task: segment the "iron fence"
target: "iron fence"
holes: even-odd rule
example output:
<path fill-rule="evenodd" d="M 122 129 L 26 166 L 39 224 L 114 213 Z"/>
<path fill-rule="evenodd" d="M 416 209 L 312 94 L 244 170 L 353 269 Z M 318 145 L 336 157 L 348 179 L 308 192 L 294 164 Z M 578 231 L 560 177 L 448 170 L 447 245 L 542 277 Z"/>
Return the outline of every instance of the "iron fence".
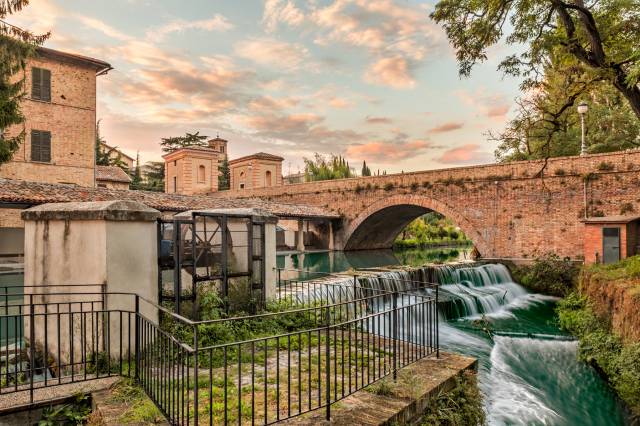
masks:
<path fill-rule="evenodd" d="M 34 391 L 41 388 L 114 376 L 133 377 L 172 424 L 271 424 L 319 409 L 325 410 L 328 419 L 335 403 L 387 376 L 395 376 L 399 369 L 427 356 L 438 354 L 438 328 L 437 295 L 385 291 L 358 286 L 354 292 L 337 288 L 342 284 L 329 284 L 335 297 L 321 297 L 314 300 L 283 297 L 272 307 L 276 312 L 203 321 L 193 321 L 134 294 L 105 292 L 102 286 L 71 286 L 6 290 L 0 297 L 0 329 L 2 365 L 0 394 L 29 392 L 29 401 L 34 403 Z M 254 331 L 246 336 L 224 334 L 237 329 Z M 289 294 L 303 283 L 290 283 Z M 321 284 L 308 284 L 308 290 Z M 271 329 L 264 324 L 278 324 Z"/>

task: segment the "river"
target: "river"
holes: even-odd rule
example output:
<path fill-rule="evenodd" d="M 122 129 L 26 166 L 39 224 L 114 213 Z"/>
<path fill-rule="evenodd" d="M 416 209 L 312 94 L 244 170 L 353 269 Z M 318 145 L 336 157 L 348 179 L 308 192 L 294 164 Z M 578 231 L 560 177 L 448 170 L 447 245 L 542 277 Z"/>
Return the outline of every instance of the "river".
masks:
<path fill-rule="evenodd" d="M 457 302 L 441 313 L 440 342 L 442 349 L 462 353 L 479 359 L 479 385 L 484 398 L 485 410 L 489 425 L 624 425 L 626 421 L 623 407 L 613 392 L 592 368 L 577 360 L 578 343 L 562 332 L 555 323 L 554 310 L 557 298 L 529 293 L 521 286 L 513 282 L 507 269 L 501 265 L 492 264 L 474 267 L 438 266 L 438 280 L 441 284 L 441 294 L 449 295 Z M 347 253 L 337 252 L 282 255 L 278 257 L 278 266 L 293 269 L 305 269 L 301 278 L 313 276 L 313 272 L 339 272 L 354 268 L 364 268 L 398 265 L 418 266 L 430 261 L 446 262 L 468 258 L 468 249 L 452 248 L 438 248 L 405 252 L 379 251 Z M 379 287 L 393 285 L 394 274 L 390 274 L 380 281 Z"/>

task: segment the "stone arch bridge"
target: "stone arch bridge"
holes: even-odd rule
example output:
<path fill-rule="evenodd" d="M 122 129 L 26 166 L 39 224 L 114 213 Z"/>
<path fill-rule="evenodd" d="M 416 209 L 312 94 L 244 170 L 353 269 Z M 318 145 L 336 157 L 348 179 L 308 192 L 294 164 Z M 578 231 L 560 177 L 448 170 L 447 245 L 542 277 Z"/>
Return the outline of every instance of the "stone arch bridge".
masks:
<path fill-rule="evenodd" d="M 453 168 L 389 175 L 297 184 L 251 190 L 220 192 L 226 197 L 257 197 L 272 201 L 321 207 L 342 217 L 332 223 L 334 249 L 350 250 L 388 248 L 402 229 L 412 220 L 428 211 L 436 211 L 452 219 L 472 240 L 483 257 L 516 258 L 530 258 L 549 251 L 576 259 L 583 258 L 584 216 L 614 216 L 640 214 L 640 150 L 615 153 L 556 158 L 546 161 L 532 161 Z"/>

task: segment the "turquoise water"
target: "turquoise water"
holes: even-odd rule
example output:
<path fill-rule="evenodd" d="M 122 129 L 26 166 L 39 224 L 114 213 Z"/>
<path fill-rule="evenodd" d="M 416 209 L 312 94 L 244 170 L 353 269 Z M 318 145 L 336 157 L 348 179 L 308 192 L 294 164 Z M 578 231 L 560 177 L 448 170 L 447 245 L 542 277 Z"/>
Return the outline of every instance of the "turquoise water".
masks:
<path fill-rule="evenodd" d="M 443 267 L 441 292 L 457 298 L 464 307 L 459 310 L 459 315 L 440 324 L 440 342 L 443 349 L 476 357 L 479 361 L 479 385 L 484 398 L 485 409 L 489 425 L 582 425 L 591 426 L 624 425 L 626 420 L 623 408 L 610 388 L 591 367 L 577 360 L 578 343 L 560 330 L 555 321 L 554 310 L 557 299 L 543 295 L 531 294 L 511 280 L 507 270 L 501 264 L 457 269 Z M 433 250 L 423 253 L 361 252 L 354 255 L 349 253 L 318 253 L 301 257 L 279 257 L 279 266 L 303 265 L 305 270 L 320 272 L 339 272 L 354 267 L 359 268 L 403 264 L 405 260 L 420 259 L 433 256 Z M 494 332 L 491 337 L 480 324 Z M 381 285 L 389 286 L 388 280 L 380 280 Z"/>

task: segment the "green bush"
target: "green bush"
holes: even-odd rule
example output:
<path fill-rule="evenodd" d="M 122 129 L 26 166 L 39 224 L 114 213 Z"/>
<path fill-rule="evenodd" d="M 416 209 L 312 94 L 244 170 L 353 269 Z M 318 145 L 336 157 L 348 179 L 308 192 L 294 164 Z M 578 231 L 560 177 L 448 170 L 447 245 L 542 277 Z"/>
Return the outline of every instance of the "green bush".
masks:
<path fill-rule="evenodd" d="M 579 267 L 567 257 L 563 259 L 553 253 L 549 253 L 536 259 L 531 265 L 521 266 L 512 269 L 512 274 L 514 279 L 528 289 L 534 292 L 562 297 L 568 294 L 576 287 L 579 271 Z"/>
<path fill-rule="evenodd" d="M 580 339 L 579 358 L 593 366 L 604 374 L 618 394 L 628 405 L 636 416 L 640 415 L 640 387 L 639 383 L 640 371 L 640 343 L 635 343 L 624 345 L 620 337 L 612 333 L 610 325 L 595 314 L 586 297 L 573 293 L 560 301 L 557 307 L 557 313 L 560 326 Z"/>
<path fill-rule="evenodd" d="M 421 420 L 420 424 L 426 426 L 474 426 L 486 424 L 485 414 L 482 403 L 482 397 L 479 390 L 475 373 L 470 372 L 466 372 L 461 376 L 456 379 L 456 385 L 451 391 L 439 394 L 428 407 Z"/>

